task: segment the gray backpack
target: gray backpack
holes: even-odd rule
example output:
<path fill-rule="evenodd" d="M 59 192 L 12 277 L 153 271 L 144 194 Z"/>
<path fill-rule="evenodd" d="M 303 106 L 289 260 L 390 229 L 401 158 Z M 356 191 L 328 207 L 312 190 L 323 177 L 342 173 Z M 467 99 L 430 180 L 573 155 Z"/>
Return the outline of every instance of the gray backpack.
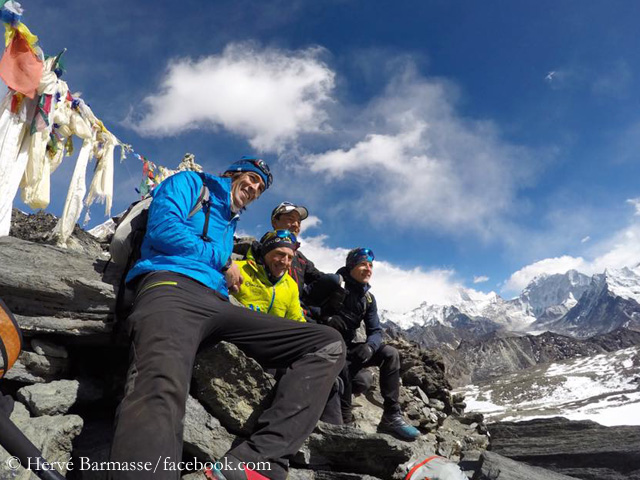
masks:
<path fill-rule="evenodd" d="M 145 198 L 130 205 L 126 212 L 116 221 L 116 229 L 109 246 L 111 257 L 110 261 L 122 268 L 122 272 L 116 297 L 115 314 L 116 320 L 124 320 L 130 312 L 135 294 L 134 290 L 128 287 L 125 280 L 128 272 L 141 256 L 141 247 L 146 232 L 148 217 L 148 211 L 153 199 L 149 194 Z M 209 221 L 210 207 L 209 191 L 204 182 L 204 175 L 201 174 L 203 184 L 197 201 L 187 217 L 190 218 L 204 208 L 205 220 L 201 237 L 205 241 L 211 241 L 207 234 Z M 114 335 L 118 336 L 118 332 L 114 328 Z"/>
<path fill-rule="evenodd" d="M 148 218 L 148 211 L 153 199 L 149 194 L 142 199 L 132 204 L 120 218 L 116 221 L 116 229 L 109 246 L 109 250 L 111 255 L 111 261 L 117 265 L 128 270 L 140 258 L 140 249 L 146 230 Z M 209 189 L 203 184 L 199 197 L 195 205 L 190 212 L 188 217 L 190 218 L 203 208 L 203 205 L 208 205 L 209 201 Z M 208 220 L 209 208 L 204 211 L 207 216 L 202 237 L 207 241 Z"/>

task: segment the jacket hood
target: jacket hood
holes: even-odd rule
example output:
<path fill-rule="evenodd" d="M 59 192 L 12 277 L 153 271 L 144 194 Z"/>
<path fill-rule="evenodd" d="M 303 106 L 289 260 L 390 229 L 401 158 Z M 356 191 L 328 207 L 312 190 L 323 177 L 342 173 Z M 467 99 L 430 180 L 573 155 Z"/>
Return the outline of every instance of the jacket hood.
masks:
<path fill-rule="evenodd" d="M 363 284 L 354 280 L 350 273 L 349 269 L 345 266 L 342 266 L 336 273 L 342 276 L 348 289 L 363 294 L 370 290 L 371 286 L 369 283 Z"/>

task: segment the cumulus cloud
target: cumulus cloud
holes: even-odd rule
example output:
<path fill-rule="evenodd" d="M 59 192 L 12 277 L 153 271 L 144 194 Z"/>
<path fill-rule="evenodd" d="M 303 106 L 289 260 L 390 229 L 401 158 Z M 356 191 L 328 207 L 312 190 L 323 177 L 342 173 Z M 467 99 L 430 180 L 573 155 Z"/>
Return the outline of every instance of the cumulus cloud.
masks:
<path fill-rule="evenodd" d="M 523 289 L 536 277 L 542 274 L 562 274 L 572 269 L 584 272 L 587 262 L 581 257 L 576 258 L 568 255 L 554 258 L 549 258 L 535 262 L 532 264 L 528 265 L 512 274 L 505 284 L 504 290 L 508 291 L 519 292 Z"/>
<path fill-rule="evenodd" d="M 484 121 L 471 121 L 462 117 L 456 110 L 456 90 L 444 82 L 425 79 L 408 67 L 406 71 L 393 80 L 383 94 L 368 105 L 357 120 L 351 120 L 353 141 L 343 143 L 346 147 L 308 155 L 304 158 L 305 165 L 332 186 L 341 185 L 353 195 L 353 202 L 374 221 L 456 231 L 474 229 L 487 233 L 512 209 L 518 188 L 531 178 L 533 160 L 528 150 L 510 144 L 502 139 L 494 124 Z M 360 132 L 366 125 L 370 132 Z"/>
<path fill-rule="evenodd" d="M 574 269 L 589 275 L 601 273 L 607 269 L 617 269 L 625 267 L 634 268 L 640 264 L 640 222 L 636 217 L 624 228 L 614 233 L 608 237 L 591 246 L 585 257 L 577 257 L 566 255 L 559 257 L 540 260 L 524 267 L 511 275 L 504 285 L 504 291 L 519 293 L 532 279 L 541 274 L 547 274 L 566 273 L 569 269 Z M 628 201 L 637 209 L 639 205 L 633 199 Z"/>
<path fill-rule="evenodd" d="M 171 135 L 195 128 L 223 128 L 247 138 L 253 147 L 261 151 L 278 151 L 304 133 L 323 131 L 327 128 L 325 106 L 331 101 L 335 73 L 320 59 L 323 51 L 320 47 L 288 52 L 271 48 L 260 48 L 251 44 L 231 44 L 220 54 L 198 59 L 177 59 L 170 62 L 157 93 L 147 96 L 143 102 L 143 118 L 131 124 L 139 133 L 149 135 Z"/>
<path fill-rule="evenodd" d="M 446 269 L 436 269 L 426 270 L 421 268 L 403 269 L 383 260 L 375 260 L 374 265 L 374 274 L 371 281 L 372 291 L 375 295 L 380 309 L 403 313 L 415 308 L 425 301 L 432 304 L 452 304 L 460 299 L 460 292 L 464 289 L 467 294 L 477 293 L 464 288 L 461 283 L 456 280 L 454 271 Z M 344 265 L 348 249 L 344 248 L 332 248 L 327 245 L 327 237 L 323 235 L 301 239 L 303 253 L 312 260 L 320 270 L 328 273 L 333 272 Z"/>
<path fill-rule="evenodd" d="M 309 215 L 305 220 L 301 222 L 300 227 L 300 232 L 301 234 L 310 229 L 312 229 L 319 226 L 322 222 L 322 220 L 318 217 L 313 215 Z"/>
<path fill-rule="evenodd" d="M 638 216 L 639 214 L 640 216 L 640 196 L 639 198 L 629 199 L 628 198 L 627 203 L 631 204 L 635 209 L 635 211 L 634 215 Z"/>
<path fill-rule="evenodd" d="M 474 284 L 483 283 L 488 281 L 490 277 L 486 276 L 474 276 L 473 281 Z"/>

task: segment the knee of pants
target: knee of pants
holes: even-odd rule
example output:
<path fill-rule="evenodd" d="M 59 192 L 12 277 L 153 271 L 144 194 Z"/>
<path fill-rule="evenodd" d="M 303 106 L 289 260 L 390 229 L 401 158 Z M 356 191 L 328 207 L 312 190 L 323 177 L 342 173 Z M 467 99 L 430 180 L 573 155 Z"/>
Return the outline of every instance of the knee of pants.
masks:
<path fill-rule="evenodd" d="M 316 355 L 321 355 L 329 361 L 338 365 L 341 370 L 344 365 L 346 357 L 346 347 L 343 339 L 340 333 L 336 330 L 329 327 L 321 326 L 322 344 L 325 345 L 315 352 Z"/>
<path fill-rule="evenodd" d="M 399 353 L 397 349 L 389 345 L 385 345 L 380 349 L 380 353 L 383 358 L 383 362 L 388 364 L 390 368 L 399 369 L 400 365 L 400 358 Z"/>
<path fill-rule="evenodd" d="M 352 391 L 354 395 L 362 394 L 370 390 L 373 385 L 374 381 L 374 377 L 370 370 L 362 370 L 356 374 L 352 381 Z"/>

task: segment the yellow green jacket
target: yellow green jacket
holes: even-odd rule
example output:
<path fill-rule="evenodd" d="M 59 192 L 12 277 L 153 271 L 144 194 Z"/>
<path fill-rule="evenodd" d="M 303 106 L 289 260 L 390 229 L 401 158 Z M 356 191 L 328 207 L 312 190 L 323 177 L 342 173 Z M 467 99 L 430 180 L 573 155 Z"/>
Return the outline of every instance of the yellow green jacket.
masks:
<path fill-rule="evenodd" d="M 306 322 L 300 303 L 298 286 L 288 272 L 284 274 L 275 285 L 271 283 L 266 274 L 265 267 L 257 264 L 250 256 L 247 260 L 235 261 L 240 269 L 243 279 L 239 292 L 232 294 L 238 301 L 248 308 L 265 313 L 286 318 L 300 322 Z"/>

